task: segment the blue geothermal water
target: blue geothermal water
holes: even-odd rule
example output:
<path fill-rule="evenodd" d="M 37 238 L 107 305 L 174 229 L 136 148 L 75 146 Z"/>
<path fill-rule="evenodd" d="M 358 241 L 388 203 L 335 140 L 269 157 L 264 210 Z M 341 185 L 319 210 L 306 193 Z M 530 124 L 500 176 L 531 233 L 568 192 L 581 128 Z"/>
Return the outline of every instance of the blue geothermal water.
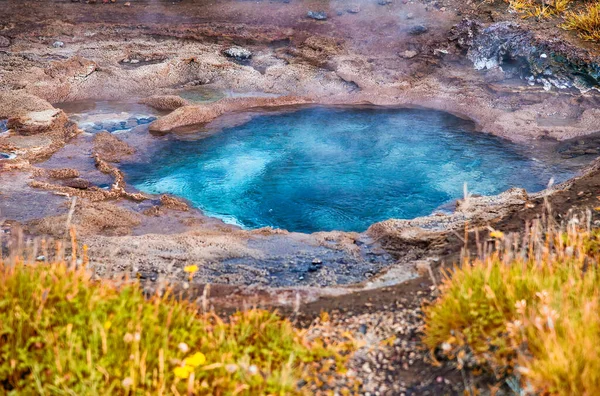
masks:
<path fill-rule="evenodd" d="M 567 167 L 535 159 L 521 147 L 498 138 L 473 131 L 472 123 L 445 113 L 423 110 L 356 108 L 322 108 L 316 107 L 279 114 L 261 115 L 242 125 L 226 129 L 203 139 L 194 141 L 167 140 L 148 162 L 127 164 L 123 167 L 131 184 L 142 191 L 155 194 L 168 193 L 186 198 L 207 214 L 247 228 L 268 226 L 301 232 L 311 232 L 329 230 L 364 231 L 373 223 L 392 218 L 409 219 L 429 214 L 442 205 L 463 196 L 463 184 L 467 182 L 469 193 L 486 195 L 496 194 L 512 187 L 521 187 L 533 192 L 545 188 L 551 178 L 561 182 L 574 174 Z"/>

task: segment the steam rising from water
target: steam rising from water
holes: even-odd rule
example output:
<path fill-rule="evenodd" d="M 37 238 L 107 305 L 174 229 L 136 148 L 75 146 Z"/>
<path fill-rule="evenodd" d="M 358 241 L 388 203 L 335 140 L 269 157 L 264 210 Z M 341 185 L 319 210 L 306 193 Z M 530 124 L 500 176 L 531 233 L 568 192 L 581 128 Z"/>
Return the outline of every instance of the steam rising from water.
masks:
<path fill-rule="evenodd" d="M 487 195 L 496 194 L 512 187 L 523 187 L 530 191 L 542 190 L 553 176 L 560 182 L 573 174 L 568 168 L 528 158 L 521 148 L 494 137 L 472 132 L 473 125 L 450 115 L 433 111 L 311 108 L 287 114 L 260 116 L 247 123 L 199 141 L 166 141 L 150 164 L 130 164 L 124 168 L 134 186 L 149 193 L 170 193 L 187 198 L 208 214 L 250 228 L 269 226 L 304 232 L 328 230 L 364 231 L 372 223 L 390 218 L 412 218 L 429 214 L 441 205 L 463 196 L 463 183 L 468 182 L 470 192 Z"/>

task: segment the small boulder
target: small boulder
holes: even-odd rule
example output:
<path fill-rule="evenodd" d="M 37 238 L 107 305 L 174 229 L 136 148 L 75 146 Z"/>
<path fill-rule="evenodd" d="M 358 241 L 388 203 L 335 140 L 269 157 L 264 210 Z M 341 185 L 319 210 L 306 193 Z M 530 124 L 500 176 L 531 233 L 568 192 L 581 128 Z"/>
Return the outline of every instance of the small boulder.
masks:
<path fill-rule="evenodd" d="M 316 20 L 326 20 L 327 18 L 327 13 L 323 11 L 308 11 L 307 16 L 309 18 Z"/>
<path fill-rule="evenodd" d="M 308 272 L 315 272 L 319 270 L 323 267 L 323 263 L 321 259 L 317 258 L 314 258 L 308 268 Z"/>
<path fill-rule="evenodd" d="M 60 41 L 56 41 L 51 45 L 55 48 L 63 48 L 65 44 L 64 42 Z"/>
<path fill-rule="evenodd" d="M 227 49 L 223 51 L 223 54 L 228 57 L 233 58 L 237 60 L 246 60 L 252 57 L 252 53 L 251 51 L 247 49 L 242 47 L 235 46 Z"/>
<path fill-rule="evenodd" d="M 413 50 L 406 50 L 400 54 L 401 57 L 407 59 L 411 59 L 417 56 L 418 54 L 418 52 Z"/>
<path fill-rule="evenodd" d="M 171 111 L 190 104 L 188 101 L 176 95 L 156 95 L 140 100 L 139 103 L 144 104 L 159 110 L 169 110 Z"/>
<path fill-rule="evenodd" d="M 74 178 L 72 179 L 66 179 L 61 183 L 65 186 L 77 189 L 85 190 L 89 188 L 92 184 L 87 180 L 80 178 Z"/>
<path fill-rule="evenodd" d="M 415 25 L 409 29 L 409 34 L 414 35 L 421 35 L 428 32 L 429 30 L 427 26 L 423 25 Z"/>
<path fill-rule="evenodd" d="M 52 169 L 48 171 L 49 178 L 50 177 L 56 179 L 73 179 L 78 178 L 80 177 L 80 173 L 77 169 L 69 168 L 62 168 L 58 169 Z"/>
<path fill-rule="evenodd" d="M 14 129 L 19 135 L 32 135 L 51 131 L 65 125 L 68 121 L 66 114 L 62 110 L 53 108 L 47 110 L 30 112 L 18 117 L 9 118 L 7 125 L 8 129 Z"/>
<path fill-rule="evenodd" d="M 11 43 L 10 39 L 4 36 L 0 36 L 0 47 L 6 48 L 4 47 L 9 47 Z"/>
<path fill-rule="evenodd" d="M 105 131 L 95 134 L 93 141 L 93 153 L 99 156 L 106 161 L 111 162 L 118 162 L 123 158 L 133 154 L 136 151 L 126 143 L 122 141 L 117 137 Z"/>

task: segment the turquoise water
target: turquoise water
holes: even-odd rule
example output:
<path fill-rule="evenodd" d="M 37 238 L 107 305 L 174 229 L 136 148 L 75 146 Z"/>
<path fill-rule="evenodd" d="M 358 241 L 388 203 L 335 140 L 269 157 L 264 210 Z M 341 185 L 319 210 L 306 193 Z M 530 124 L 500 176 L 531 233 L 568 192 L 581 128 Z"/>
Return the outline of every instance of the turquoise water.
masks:
<path fill-rule="evenodd" d="M 473 131 L 473 124 L 445 113 L 421 110 L 308 108 L 293 112 L 257 116 L 244 125 L 226 129 L 205 139 L 193 141 L 169 140 L 161 143 L 160 148 L 147 163 L 126 164 L 122 167 L 132 185 L 147 193 L 170 193 L 186 198 L 207 214 L 249 228 L 268 226 L 301 232 L 311 232 L 329 230 L 364 231 L 373 223 L 391 218 L 409 219 L 429 214 L 442 205 L 462 196 L 465 181 L 471 193 L 484 195 L 497 194 L 511 187 L 522 187 L 531 192 L 542 190 L 553 176 L 556 181 L 566 180 L 574 172 L 566 167 L 532 159 L 517 146 L 500 139 Z"/>

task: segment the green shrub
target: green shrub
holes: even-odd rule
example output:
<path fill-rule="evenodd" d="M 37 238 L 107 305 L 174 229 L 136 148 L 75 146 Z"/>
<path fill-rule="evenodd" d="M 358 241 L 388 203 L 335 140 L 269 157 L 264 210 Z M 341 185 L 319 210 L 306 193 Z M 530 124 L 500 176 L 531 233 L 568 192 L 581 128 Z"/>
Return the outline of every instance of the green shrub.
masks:
<path fill-rule="evenodd" d="M 198 314 L 193 304 L 178 301 L 168 293 L 147 298 L 137 284 L 118 286 L 107 281 L 97 282 L 91 280 L 85 269 L 71 269 L 64 263 L 26 265 L 22 261 L 9 265 L 0 261 L 0 393 L 80 395 L 146 394 L 286 394 L 305 393 L 298 386 L 300 380 L 309 383 L 324 373 L 343 371 L 347 353 L 353 346 L 352 342 L 326 343 L 319 339 L 310 340 L 289 322 L 268 311 L 252 310 L 235 314 L 224 320 L 213 314 Z"/>

